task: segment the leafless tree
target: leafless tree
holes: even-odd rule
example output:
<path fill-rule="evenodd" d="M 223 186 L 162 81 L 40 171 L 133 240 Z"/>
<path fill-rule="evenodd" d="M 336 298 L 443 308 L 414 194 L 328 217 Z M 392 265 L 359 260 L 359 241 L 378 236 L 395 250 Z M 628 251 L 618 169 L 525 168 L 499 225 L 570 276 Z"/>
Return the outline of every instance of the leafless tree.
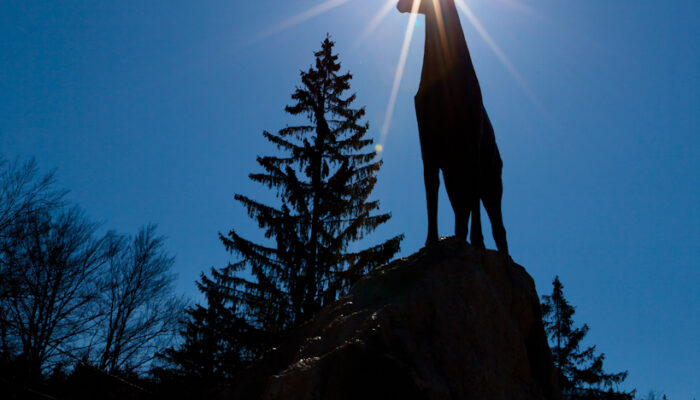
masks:
<path fill-rule="evenodd" d="M 104 264 L 104 238 L 95 238 L 96 224 L 88 220 L 77 207 L 66 209 L 34 211 L 20 223 L 13 223 L 8 231 L 10 239 L 3 250 L 1 257 L 7 265 L 13 266 L 12 281 L 6 288 L 6 296 L 2 299 L 3 323 L 7 331 L 7 335 L 21 352 L 21 358 L 25 362 L 31 376 L 39 376 L 50 361 L 81 346 L 80 339 L 96 322 L 100 312 L 96 305 L 98 278 Z"/>
<path fill-rule="evenodd" d="M 66 191 L 54 189 L 55 175 L 53 171 L 46 174 L 40 175 L 34 158 L 24 162 L 18 160 L 8 161 L 0 155 L 0 235 L 4 236 L 12 223 L 25 217 L 38 210 L 46 210 L 54 207 L 61 203 Z"/>
<path fill-rule="evenodd" d="M 175 259 L 164 250 L 164 237 L 156 235 L 156 225 L 146 225 L 134 237 L 111 232 L 98 236 L 98 225 L 90 221 L 78 207 L 66 207 L 64 200 L 65 192 L 54 188 L 54 174 L 39 175 L 35 160 L 10 162 L 0 157 L 0 357 L 5 362 L 9 360 L 25 369 L 30 380 L 38 377 L 56 362 L 83 360 L 106 370 L 139 372 L 163 346 L 175 336 L 184 307 L 184 300 L 173 295 L 174 276 L 170 271 Z"/>
<path fill-rule="evenodd" d="M 66 191 L 55 189 L 54 184 L 54 171 L 40 176 L 35 160 L 31 159 L 25 162 L 20 162 L 19 160 L 9 161 L 0 155 L 0 252 L 16 239 L 13 235 L 17 233 L 13 227 L 24 222 L 36 213 L 44 213 L 62 204 Z M 13 265 L 10 265 L 0 256 L 0 283 L 0 300 L 6 295 L 11 281 L 10 276 L 14 270 Z"/>
<path fill-rule="evenodd" d="M 7 319 L 8 315 L 5 306 L 12 291 L 17 289 L 15 285 L 18 281 L 16 274 L 20 271 L 20 266 L 9 262 L 4 255 L 10 246 L 16 244 L 17 239 L 16 235 L 21 232 L 20 225 L 25 223 L 36 213 L 45 213 L 62 204 L 66 191 L 54 188 L 54 172 L 52 171 L 43 175 L 39 174 L 36 161 L 32 159 L 22 162 L 18 160 L 10 161 L 0 155 L 0 357 L 5 358 L 14 350 L 16 340 L 12 340 Z"/>
<path fill-rule="evenodd" d="M 106 271 L 104 275 L 104 287 L 99 298 L 104 317 L 98 328 L 97 356 L 94 361 L 99 367 L 111 372 L 124 371 L 136 371 L 148 365 L 158 350 L 162 349 L 164 343 L 172 339 L 175 333 L 184 308 L 184 301 L 172 293 L 175 276 L 170 272 L 175 259 L 164 250 L 164 237 L 156 235 L 156 226 L 151 224 L 144 227 L 133 237 L 123 235 L 111 234 L 108 239 Z"/>

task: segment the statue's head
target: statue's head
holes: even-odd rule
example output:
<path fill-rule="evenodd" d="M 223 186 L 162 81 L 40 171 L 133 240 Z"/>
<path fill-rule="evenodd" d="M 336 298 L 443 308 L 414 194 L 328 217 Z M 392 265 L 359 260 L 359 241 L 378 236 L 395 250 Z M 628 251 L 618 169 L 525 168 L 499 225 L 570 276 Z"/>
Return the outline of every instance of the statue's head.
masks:
<path fill-rule="evenodd" d="M 454 0 L 399 0 L 397 4 L 397 9 L 403 13 L 411 13 L 412 11 L 418 14 L 426 15 L 440 13 L 447 9 L 454 9 L 455 5 Z"/>
<path fill-rule="evenodd" d="M 397 4 L 397 8 L 400 12 L 405 13 L 410 13 L 416 6 L 417 8 L 416 12 L 420 14 L 425 14 L 425 10 L 426 8 L 424 3 L 432 2 L 434 0 L 399 0 Z"/>

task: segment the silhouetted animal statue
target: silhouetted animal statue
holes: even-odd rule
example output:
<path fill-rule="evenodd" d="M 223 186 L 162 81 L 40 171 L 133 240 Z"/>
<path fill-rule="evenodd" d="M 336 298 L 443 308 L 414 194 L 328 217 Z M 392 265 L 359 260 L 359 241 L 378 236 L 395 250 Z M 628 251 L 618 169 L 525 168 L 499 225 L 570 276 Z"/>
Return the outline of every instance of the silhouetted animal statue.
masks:
<path fill-rule="evenodd" d="M 481 91 L 462 29 L 454 0 L 399 0 L 397 6 L 400 12 L 417 12 L 425 15 L 425 49 L 421 79 L 415 102 L 424 172 L 428 217 L 428 233 L 426 244 L 438 241 L 437 214 L 439 175 L 441 169 L 450 202 L 455 214 L 455 235 L 466 240 L 470 210 L 472 214 L 471 244 L 484 248 L 480 217 L 480 200 L 482 200 L 491 222 L 494 239 L 499 251 L 507 254 L 508 250 L 501 210 L 502 186 L 501 174 L 502 164 L 491 123 L 483 105 Z M 414 1 L 419 3 L 414 10 Z"/>

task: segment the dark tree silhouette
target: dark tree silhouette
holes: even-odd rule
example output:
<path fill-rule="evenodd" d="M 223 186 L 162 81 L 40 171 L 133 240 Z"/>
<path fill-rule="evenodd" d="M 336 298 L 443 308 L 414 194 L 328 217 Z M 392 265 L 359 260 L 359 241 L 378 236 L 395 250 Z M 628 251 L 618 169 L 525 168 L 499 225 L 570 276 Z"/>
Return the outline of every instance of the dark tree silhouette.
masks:
<path fill-rule="evenodd" d="M 664 394 L 652 390 L 644 397 L 640 398 L 640 400 L 668 400 L 668 397 Z"/>
<path fill-rule="evenodd" d="M 542 296 L 542 302 L 543 322 L 551 345 L 554 361 L 559 377 L 559 383 L 564 394 L 570 399 L 596 399 L 629 400 L 633 399 L 635 391 L 630 392 L 618 391 L 617 386 L 627 378 L 627 371 L 613 374 L 604 373 L 603 368 L 604 354 L 595 355 L 595 345 L 581 350 L 581 342 L 590 328 L 585 324 L 579 328 L 573 327 L 573 316 L 576 309 L 564 298 L 563 287 L 557 275 L 553 282 L 553 294 Z"/>
<path fill-rule="evenodd" d="M 45 213 L 63 203 L 63 199 L 66 191 L 54 188 L 54 173 L 50 172 L 44 175 L 40 175 L 34 158 L 22 163 L 18 160 L 10 161 L 0 155 L 0 251 L 6 250 L 16 242 L 19 225 L 26 222 L 37 213 Z M 16 265 L 11 264 L 4 258 L 0 256 L 0 279 L 3 283 L 0 287 L 0 299 L 9 294 L 10 285 L 14 280 L 15 274 L 21 272 Z M 0 324 L 3 336 L 5 332 L 2 324 Z"/>
<path fill-rule="evenodd" d="M 49 210 L 62 203 L 66 191 L 54 188 L 54 171 L 40 176 L 35 160 L 31 159 L 25 162 L 16 161 L 9 161 L 0 155 L 0 238 L 7 238 L 10 227 L 37 212 Z"/>
<path fill-rule="evenodd" d="M 99 292 L 98 277 L 104 262 L 104 238 L 95 238 L 96 224 L 88 220 L 76 206 L 65 210 L 60 209 L 36 213 L 14 226 L 12 235 L 13 239 L 3 250 L 0 256 L 7 265 L 13 265 L 16 269 L 9 284 L 9 291 L 0 304 L 9 342 L 15 346 L 18 359 L 24 364 L 30 379 L 36 381 L 48 363 L 62 357 L 65 351 L 74 351 L 84 344 L 79 340 L 95 326 L 100 314 L 95 302 Z"/>
<path fill-rule="evenodd" d="M 309 319 L 325 305 L 334 300 L 362 275 L 392 258 L 399 249 L 403 235 L 396 236 L 377 245 L 358 251 L 349 251 L 348 246 L 390 219 L 390 213 L 377 213 L 379 202 L 369 200 L 382 161 L 375 160 L 376 153 L 371 148 L 373 141 L 365 137 L 369 126 L 361 121 L 365 113 L 364 108 L 351 108 L 355 95 L 343 96 L 350 87 L 351 73 L 341 74 L 337 55 L 332 52 L 334 43 L 326 37 L 319 52 L 315 52 L 315 65 L 300 73 L 302 84 L 292 94 L 293 104 L 284 108 L 288 114 L 307 118 L 305 124 L 285 127 L 276 134 L 263 132 L 264 137 L 282 151 L 281 155 L 258 157 L 257 162 L 265 172 L 249 174 L 250 179 L 276 191 L 281 204 L 277 207 L 264 204 L 240 194 L 235 196 L 271 241 L 270 245 L 255 243 L 240 236 L 235 230 L 219 235 L 226 249 L 241 258 L 220 270 L 212 270 L 212 279 L 203 275 L 198 286 L 207 298 L 207 306 L 191 309 L 184 335 L 185 343 L 179 350 L 172 350 L 165 356 L 181 369 L 202 368 L 201 374 L 216 374 L 219 368 L 225 369 L 250 360 L 263 352 L 291 328 Z"/>
<path fill-rule="evenodd" d="M 162 237 L 155 235 L 155 226 L 147 225 L 134 238 L 114 233 L 98 234 L 99 225 L 87 218 L 79 207 L 70 205 L 64 199 L 65 191 L 54 188 L 54 173 L 39 174 L 35 160 L 9 162 L 0 157 L 0 392 L 12 398 L 48 398 L 47 393 L 60 398 L 95 398 L 108 393 L 117 398 L 138 398 L 115 393 L 138 392 L 140 397 L 147 392 L 130 383 L 140 381 L 138 367 L 148 362 L 170 332 L 175 333 L 182 309 L 180 300 L 171 294 L 173 278 L 170 274 L 172 259 L 165 251 Z M 91 390 L 97 395 L 86 395 Z"/>
<path fill-rule="evenodd" d="M 379 202 L 367 200 L 374 187 L 381 162 L 375 160 L 376 152 L 367 149 L 374 141 L 365 137 L 369 124 L 360 122 L 365 113 L 364 108 L 350 108 L 356 95 L 342 96 L 350 87 L 351 73 L 339 74 L 341 66 L 333 52 L 333 42 L 326 37 L 319 52 L 315 52 L 315 66 L 301 72 L 302 85 L 291 95 L 295 103 L 284 108 L 290 115 L 307 117 L 308 124 L 284 127 L 278 134 L 262 133 L 285 155 L 258 157 L 257 161 L 265 172 L 250 174 L 251 179 L 277 191 L 282 203 L 279 209 L 260 203 L 240 194 L 234 196 L 265 231 L 266 238 L 275 238 L 275 247 L 269 247 L 244 239 L 233 230 L 220 237 L 227 249 L 241 257 L 241 261 L 232 266 L 233 272 L 250 268 L 253 278 L 233 277 L 230 282 L 241 301 L 242 310 L 254 326 L 274 336 L 310 318 L 324 305 L 332 301 L 355 280 L 373 268 L 386 262 L 400 249 L 401 234 L 376 246 L 357 252 L 347 252 L 348 244 L 361 238 L 389 219 L 391 214 L 373 214 L 379 207 Z"/>
<path fill-rule="evenodd" d="M 7 298 L 19 289 L 15 286 L 19 281 L 19 277 L 22 272 L 20 266 L 10 262 L 4 254 L 13 246 L 17 239 L 16 234 L 20 232 L 18 225 L 26 221 L 35 212 L 43 212 L 61 203 L 65 192 L 53 188 L 54 174 L 40 175 L 34 159 L 22 163 L 18 160 L 10 161 L 0 155 L 0 283 L 0 337 L 0 360 L 4 365 L 16 354 L 18 344 L 12 337 L 6 308 L 12 300 Z"/>
<path fill-rule="evenodd" d="M 134 237 L 112 233 L 107 237 L 106 250 L 106 264 L 101 284 L 102 289 L 98 300 L 102 316 L 96 329 L 93 364 L 112 373 L 138 371 L 152 360 L 156 352 L 166 346 L 177 332 L 178 323 L 184 308 L 184 300 L 172 294 L 175 276 L 170 272 L 175 259 L 164 249 L 164 237 L 156 235 L 156 225 L 150 224 L 142 227 Z"/>
<path fill-rule="evenodd" d="M 202 393 L 227 377 L 234 371 L 245 365 L 247 360 L 245 343 L 252 341 L 245 332 L 249 324 L 236 313 L 235 300 L 228 296 L 226 288 L 220 284 L 228 280 L 222 274 L 230 274 L 230 268 L 225 268 L 221 271 L 211 268 L 212 280 L 202 273 L 196 287 L 205 295 L 206 305 L 196 305 L 186 310 L 187 317 L 183 322 L 181 333 L 183 341 L 181 347 L 167 349 L 160 357 L 163 364 L 153 370 L 154 374 L 163 384 L 161 389 L 166 389 L 167 382 L 173 382 L 180 392 L 185 390 L 194 396 Z M 184 393 L 174 394 L 178 399 Z"/>

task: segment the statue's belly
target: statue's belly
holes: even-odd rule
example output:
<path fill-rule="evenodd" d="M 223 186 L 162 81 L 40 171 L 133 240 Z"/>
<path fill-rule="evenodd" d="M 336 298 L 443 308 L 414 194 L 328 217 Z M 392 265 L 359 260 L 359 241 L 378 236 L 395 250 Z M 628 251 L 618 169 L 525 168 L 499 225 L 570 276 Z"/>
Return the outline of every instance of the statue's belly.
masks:
<path fill-rule="evenodd" d="M 482 106 L 479 98 L 478 102 L 468 91 L 447 85 L 434 85 L 430 87 L 421 87 L 415 97 L 415 105 L 422 151 L 424 160 L 431 160 L 441 165 L 475 161 L 477 156 L 479 132 L 481 121 L 481 114 Z"/>

